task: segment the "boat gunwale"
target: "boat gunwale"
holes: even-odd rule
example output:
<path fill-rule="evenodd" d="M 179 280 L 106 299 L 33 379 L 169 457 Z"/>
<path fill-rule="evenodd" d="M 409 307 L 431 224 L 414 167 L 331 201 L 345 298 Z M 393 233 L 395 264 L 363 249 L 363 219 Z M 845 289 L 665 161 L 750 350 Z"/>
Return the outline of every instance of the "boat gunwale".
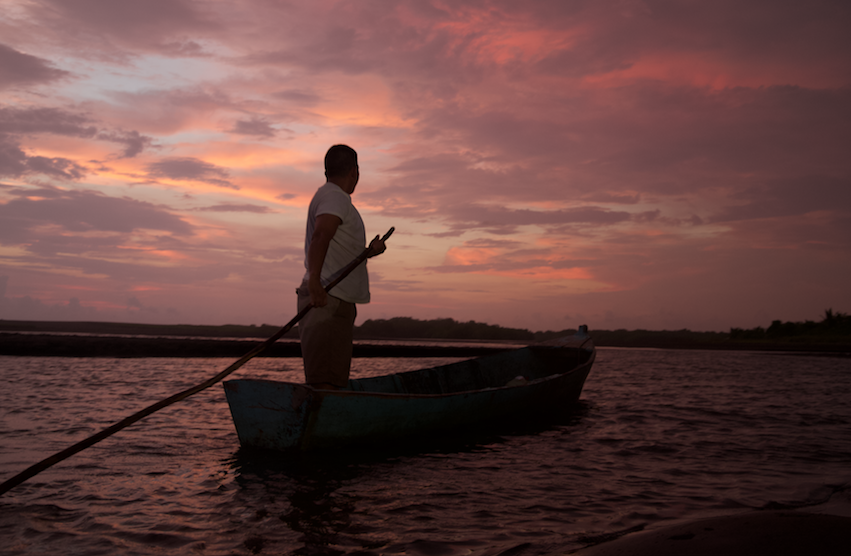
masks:
<path fill-rule="evenodd" d="M 596 357 L 596 349 L 592 348 L 590 357 L 585 362 L 578 364 L 567 371 L 550 375 L 518 384 L 467 390 L 434 394 L 405 393 L 342 389 L 337 390 L 316 388 L 305 383 L 257 378 L 244 378 L 225 381 L 224 387 L 228 388 L 227 384 L 243 381 L 261 382 L 305 389 L 315 393 L 322 398 L 329 396 L 340 397 L 375 397 L 393 399 L 413 398 L 415 399 L 442 398 L 526 387 L 540 384 L 575 373 L 592 366 Z M 437 369 L 444 366 L 440 366 L 410 371 L 415 372 Z M 393 374 L 362 378 L 367 379 L 394 376 Z"/>

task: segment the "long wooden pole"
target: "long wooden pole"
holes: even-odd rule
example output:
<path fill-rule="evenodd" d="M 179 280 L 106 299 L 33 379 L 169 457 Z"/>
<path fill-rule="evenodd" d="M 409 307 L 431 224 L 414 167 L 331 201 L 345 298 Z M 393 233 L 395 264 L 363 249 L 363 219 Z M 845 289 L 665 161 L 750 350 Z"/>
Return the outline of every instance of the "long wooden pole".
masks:
<path fill-rule="evenodd" d="M 108 437 L 155 412 L 189 397 L 216 384 L 272 345 L 305 316 L 313 305 L 308 305 L 270 338 L 250 351 L 218 374 L 193 387 L 173 395 L 141 410 L 97 433 L 35 464 L 0 484 L 0 496 L 32 477 L 58 463 Z M 368 258 L 370 249 L 368 247 L 346 267 L 337 278 L 325 287 L 326 293 L 338 285 L 343 279 Z M 396 229 L 391 227 L 381 240 L 385 242 Z"/>

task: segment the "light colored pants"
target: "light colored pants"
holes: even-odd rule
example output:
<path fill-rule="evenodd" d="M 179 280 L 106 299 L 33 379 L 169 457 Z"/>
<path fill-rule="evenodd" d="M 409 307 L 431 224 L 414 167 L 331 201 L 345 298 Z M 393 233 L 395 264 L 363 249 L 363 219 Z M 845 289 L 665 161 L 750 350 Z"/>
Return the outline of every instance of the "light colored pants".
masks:
<path fill-rule="evenodd" d="M 347 386 L 351 366 L 353 335 L 353 329 L 357 311 L 354 304 L 329 295 L 327 306 L 312 308 L 298 324 L 305 375 L 305 383 L 312 384 L 329 383 L 342 388 Z M 303 284 L 297 290 L 299 312 L 310 303 L 307 285 Z"/>

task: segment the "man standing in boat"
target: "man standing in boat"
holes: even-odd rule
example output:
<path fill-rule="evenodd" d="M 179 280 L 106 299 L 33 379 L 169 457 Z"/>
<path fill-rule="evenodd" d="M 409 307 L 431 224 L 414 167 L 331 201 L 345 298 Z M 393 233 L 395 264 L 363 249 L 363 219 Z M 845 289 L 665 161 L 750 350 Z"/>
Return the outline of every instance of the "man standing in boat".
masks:
<path fill-rule="evenodd" d="M 304 364 L 306 383 L 317 388 L 338 389 L 347 385 L 351 365 L 353 332 L 357 303 L 368 303 L 370 299 L 368 275 L 365 263 L 356 268 L 328 294 L 323 288 L 338 276 L 343 269 L 364 250 L 366 236 L 363 220 L 350 200 L 360 177 L 356 151 L 345 145 L 334 145 L 327 152 L 325 158 L 325 173 L 327 182 L 317 190 L 309 206 L 305 239 L 305 277 L 297 291 L 299 312 L 310 303 L 313 307 L 298 325 Z M 377 235 L 369 245 L 369 257 L 383 253 L 387 247 Z"/>

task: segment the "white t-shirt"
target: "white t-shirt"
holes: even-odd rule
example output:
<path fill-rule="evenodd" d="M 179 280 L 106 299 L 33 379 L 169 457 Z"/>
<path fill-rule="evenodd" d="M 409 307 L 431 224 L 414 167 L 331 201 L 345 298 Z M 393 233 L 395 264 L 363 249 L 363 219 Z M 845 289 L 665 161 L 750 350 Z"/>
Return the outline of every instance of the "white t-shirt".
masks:
<path fill-rule="evenodd" d="M 366 238 L 364 225 L 360 215 L 352 203 L 351 196 L 334 183 L 326 182 L 315 194 L 309 205 L 305 241 L 305 268 L 308 268 L 307 256 L 317 217 L 324 214 L 330 214 L 339 217 L 342 221 L 330 243 L 322 269 L 320 280 L 323 286 L 334 280 L 345 267 L 365 250 Z M 370 299 L 368 273 L 364 262 L 328 293 L 350 303 L 369 303 Z M 309 269 L 305 274 L 304 279 L 309 279 Z"/>

